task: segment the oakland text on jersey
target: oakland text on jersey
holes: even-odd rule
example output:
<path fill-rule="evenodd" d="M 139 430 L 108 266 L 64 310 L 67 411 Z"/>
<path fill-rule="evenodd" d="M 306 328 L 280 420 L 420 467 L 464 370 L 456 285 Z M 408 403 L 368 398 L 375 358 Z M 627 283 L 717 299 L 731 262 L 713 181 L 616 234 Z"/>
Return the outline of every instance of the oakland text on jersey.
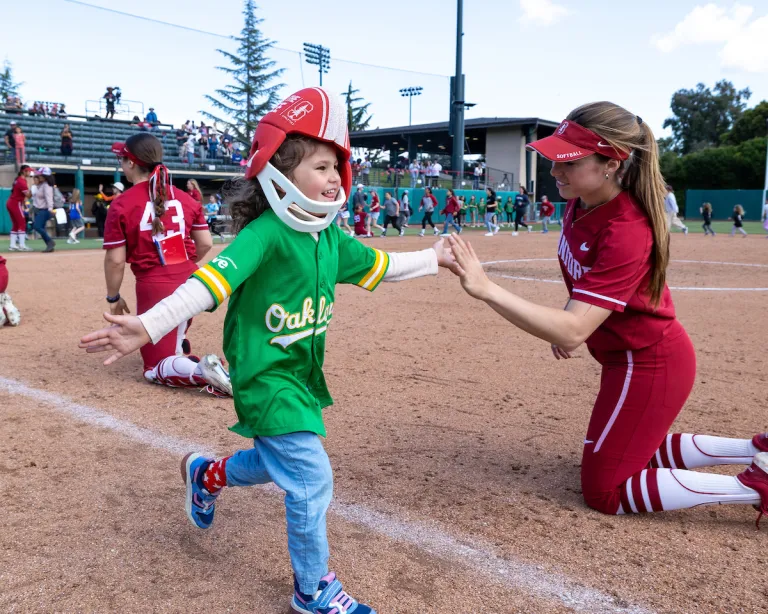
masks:
<path fill-rule="evenodd" d="M 565 233 L 561 233 L 560 241 L 558 249 L 558 256 L 571 277 L 573 281 L 577 281 L 584 274 L 590 271 L 592 267 L 588 267 L 580 264 L 573 256 L 568 242 L 566 238 Z"/>
<path fill-rule="evenodd" d="M 309 328 L 291 334 L 275 336 L 270 340 L 270 344 L 278 344 L 285 348 L 289 345 L 312 334 L 320 334 L 326 330 L 332 316 L 334 303 L 328 302 L 325 296 L 321 296 L 318 303 L 317 316 L 314 307 L 314 300 L 310 297 L 304 298 L 301 312 L 291 312 L 279 303 L 275 303 L 270 306 L 265 315 L 265 323 L 268 329 L 275 333 L 281 332 L 286 328 L 290 330 L 302 329 L 309 324 Z M 323 325 L 315 328 L 314 324 Z"/>

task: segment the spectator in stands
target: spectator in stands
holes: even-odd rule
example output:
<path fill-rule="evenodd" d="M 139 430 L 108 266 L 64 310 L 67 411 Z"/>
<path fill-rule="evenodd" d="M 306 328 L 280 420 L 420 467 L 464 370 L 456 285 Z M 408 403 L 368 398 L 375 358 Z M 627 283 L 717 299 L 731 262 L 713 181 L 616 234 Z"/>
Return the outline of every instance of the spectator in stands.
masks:
<path fill-rule="evenodd" d="M 116 105 L 120 104 L 122 94 L 121 90 L 119 86 L 115 86 L 113 92 L 115 97 L 115 101 Z"/>
<path fill-rule="evenodd" d="M 65 124 L 65 125 L 60 135 L 61 139 L 61 143 L 60 148 L 61 153 L 65 158 L 71 156 L 73 152 L 73 136 L 69 124 Z"/>
<path fill-rule="evenodd" d="M 50 113 L 49 113 L 51 117 L 57 117 L 58 115 L 59 106 L 58 103 L 53 103 L 53 104 L 50 109 Z"/>
<path fill-rule="evenodd" d="M 208 139 L 208 154 L 211 159 L 215 162 L 217 156 L 218 142 L 217 137 L 213 134 L 209 134 Z"/>
<path fill-rule="evenodd" d="M 26 138 L 20 126 L 16 125 L 14 129 L 14 143 L 16 162 L 17 169 L 26 162 Z"/>
<path fill-rule="evenodd" d="M 200 135 L 207 137 L 208 135 L 208 128 L 204 123 L 202 120 L 200 123 L 199 129 L 198 131 Z"/>
<path fill-rule="evenodd" d="M 186 135 L 192 134 L 194 131 L 194 127 L 193 123 L 189 120 L 186 120 L 186 121 L 183 126 L 184 131 L 188 134 Z"/>
<path fill-rule="evenodd" d="M 352 182 L 355 183 L 359 181 L 359 177 L 361 168 L 360 167 L 361 159 L 352 159 L 351 162 Z"/>
<path fill-rule="evenodd" d="M 410 176 L 410 187 L 415 188 L 418 184 L 419 175 L 420 169 L 420 165 L 418 160 L 413 160 L 409 165 L 408 169 Z"/>
<path fill-rule="evenodd" d="M 186 146 L 187 134 L 183 127 L 181 127 L 175 131 L 175 135 L 178 151 L 178 155 L 180 160 L 184 160 L 186 151 Z"/>
<path fill-rule="evenodd" d="M 34 229 L 41 237 L 45 241 L 46 247 L 43 253 L 49 253 L 54 251 L 55 243 L 48 234 L 45 227 L 47 223 L 54 213 L 54 208 L 53 187 L 55 182 L 50 169 L 46 167 L 42 167 L 36 172 L 41 179 L 33 199 L 33 205 L 35 209 L 34 222 Z"/>
<path fill-rule="evenodd" d="M 186 161 L 191 167 L 194 163 L 196 142 L 193 134 L 189 134 L 186 141 L 185 146 Z"/>
<path fill-rule="evenodd" d="M 208 140 L 206 135 L 201 132 L 199 136 L 196 140 L 198 147 L 198 156 L 200 157 L 201 161 L 205 161 L 208 151 Z"/>
<path fill-rule="evenodd" d="M 188 179 L 186 186 L 186 190 L 189 195 L 197 202 L 202 206 L 203 196 L 198 183 L 195 179 Z"/>
<path fill-rule="evenodd" d="M 480 190 L 480 180 L 483 175 L 483 168 L 478 161 L 475 165 L 474 176 L 472 179 L 472 190 Z"/>
<path fill-rule="evenodd" d="M 145 121 L 151 124 L 154 128 L 159 122 L 157 114 L 155 112 L 153 107 L 149 107 L 149 113 L 145 117 Z"/>
<path fill-rule="evenodd" d="M 114 87 L 108 86 L 105 93 L 102 98 L 106 101 L 106 119 L 114 119 L 115 112 L 115 108 L 116 96 L 114 92 Z"/>
<path fill-rule="evenodd" d="M 70 197 L 69 217 L 71 224 L 71 228 L 67 242 L 69 244 L 73 244 L 80 243 L 76 236 L 81 232 L 85 232 L 84 223 L 82 217 L 82 204 L 79 189 L 75 188 Z"/>
<path fill-rule="evenodd" d="M 67 118 L 67 114 L 66 107 L 64 103 L 62 103 L 59 108 L 58 115 L 59 118 Z"/>
<path fill-rule="evenodd" d="M 233 163 L 238 164 L 243 163 L 243 158 L 241 149 L 238 145 L 238 147 L 234 148 L 231 159 Z M 230 143 L 230 148 L 234 147 Z"/>
<path fill-rule="evenodd" d="M 433 165 L 433 173 L 432 178 L 433 184 L 431 185 L 435 188 L 439 188 L 439 177 L 442 170 L 442 166 L 439 162 L 435 161 Z"/>
<path fill-rule="evenodd" d="M 361 165 L 362 182 L 365 186 L 370 185 L 370 172 L 372 165 L 370 159 L 367 155 Z"/>
<path fill-rule="evenodd" d="M 9 157 L 14 163 L 16 159 L 15 144 L 15 134 L 16 122 L 11 119 L 9 127 L 4 136 L 4 142 L 6 147 L 5 156 L 5 161 L 7 162 Z"/>

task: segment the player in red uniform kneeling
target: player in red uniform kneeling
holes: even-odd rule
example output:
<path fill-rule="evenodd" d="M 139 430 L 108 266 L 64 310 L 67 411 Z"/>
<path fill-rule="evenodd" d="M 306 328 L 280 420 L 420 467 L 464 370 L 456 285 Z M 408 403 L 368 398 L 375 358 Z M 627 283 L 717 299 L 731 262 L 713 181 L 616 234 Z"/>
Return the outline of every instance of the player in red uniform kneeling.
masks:
<path fill-rule="evenodd" d="M 115 143 L 111 149 L 118 157 L 122 171 L 133 186 L 113 200 L 107 215 L 104 236 L 106 286 L 110 312 L 115 316 L 130 312 L 125 301 L 119 294 L 127 261 L 136 279 L 137 313 L 142 314 L 170 295 L 198 269 L 197 264 L 212 248 L 212 239 L 200 203 L 183 191 L 173 188 L 166 167 L 162 165 L 163 149 L 159 139 L 147 133 L 139 133 L 128 138 L 125 143 Z M 229 376 L 216 355 L 207 355 L 200 359 L 182 355 L 189 354 L 189 343 L 185 336 L 191 320 L 183 323 L 157 342 L 141 348 L 145 378 L 150 382 L 172 387 L 201 388 L 217 396 L 231 395 Z"/>
<path fill-rule="evenodd" d="M 586 504 L 606 514 L 617 514 L 671 510 L 715 503 L 754 504 L 768 514 L 768 434 L 757 434 L 750 440 L 686 434 L 667 434 L 693 387 L 696 365 L 693 345 L 677 318 L 665 276 L 670 252 L 664 204 L 665 186 L 660 171 L 656 141 L 649 127 L 639 117 L 614 104 L 599 101 L 576 108 L 552 135 L 528 146 L 554 163 L 551 171 L 561 196 L 568 200 L 557 254 L 570 298 L 563 311 L 535 305 L 491 283 L 470 245 L 455 235 L 450 238 L 463 288 L 521 329 L 550 343 L 556 359 L 566 358 L 583 343 L 602 366 L 601 384 L 585 438 L 582 465 L 582 489 Z M 726 464 L 751 464 L 749 468 L 737 476 L 693 472 L 688 469 Z"/>

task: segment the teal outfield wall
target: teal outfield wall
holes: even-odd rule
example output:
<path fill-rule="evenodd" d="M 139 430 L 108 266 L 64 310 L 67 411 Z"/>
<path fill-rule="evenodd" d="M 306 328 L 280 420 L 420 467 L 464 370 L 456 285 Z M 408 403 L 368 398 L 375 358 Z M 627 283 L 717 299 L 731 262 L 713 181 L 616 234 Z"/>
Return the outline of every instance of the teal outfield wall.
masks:
<path fill-rule="evenodd" d="M 741 205 L 745 210 L 744 220 L 760 221 L 762 212 L 762 204 L 763 190 L 686 190 L 685 218 L 696 218 L 700 216 L 700 208 L 703 202 L 710 202 L 713 207 L 713 219 L 725 220 L 733 216 L 733 209 L 735 205 Z"/>

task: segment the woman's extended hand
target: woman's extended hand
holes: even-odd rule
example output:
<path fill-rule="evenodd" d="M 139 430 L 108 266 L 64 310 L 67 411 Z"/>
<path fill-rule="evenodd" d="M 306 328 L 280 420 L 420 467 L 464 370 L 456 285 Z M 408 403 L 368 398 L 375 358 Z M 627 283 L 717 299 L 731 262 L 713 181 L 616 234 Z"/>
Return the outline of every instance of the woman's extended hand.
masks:
<path fill-rule="evenodd" d="M 104 361 L 103 365 L 108 365 L 135 351 L 144 345 L 151 342 L 149 335 L 138 317 L 115 315 L 104 313 L 104 319 L 113 325 L 82 336 L 78 347 L 85 349 L 87 353 L 110 351 L 115 352 Z"/>
<path fill-rule="evenodd" d="M 481 264 L 470 243 L 464 241 L 458 234 L 453 234 L 449 238 L 450 248 L 458 266 L 452 271 L 460 277 L 461 283 L 466 292 L 475 298 L 483 300 L 487 293 L 492 283 L 488 278 Z"/>
<path fill-rule="evenodd" d="M 432 246 L 437 255 L 438 265 L 448 269 L 458 275 L 458 266 L 450 248 L 446 244 L 444 239 L 440 239 Z"/>
<path fill-rule="evenodd" d="M 558 346 L 552 343 L 551 349 L 554 356 L 557 360 L 564 359 L 571 359 L 571 354 Z"/>

